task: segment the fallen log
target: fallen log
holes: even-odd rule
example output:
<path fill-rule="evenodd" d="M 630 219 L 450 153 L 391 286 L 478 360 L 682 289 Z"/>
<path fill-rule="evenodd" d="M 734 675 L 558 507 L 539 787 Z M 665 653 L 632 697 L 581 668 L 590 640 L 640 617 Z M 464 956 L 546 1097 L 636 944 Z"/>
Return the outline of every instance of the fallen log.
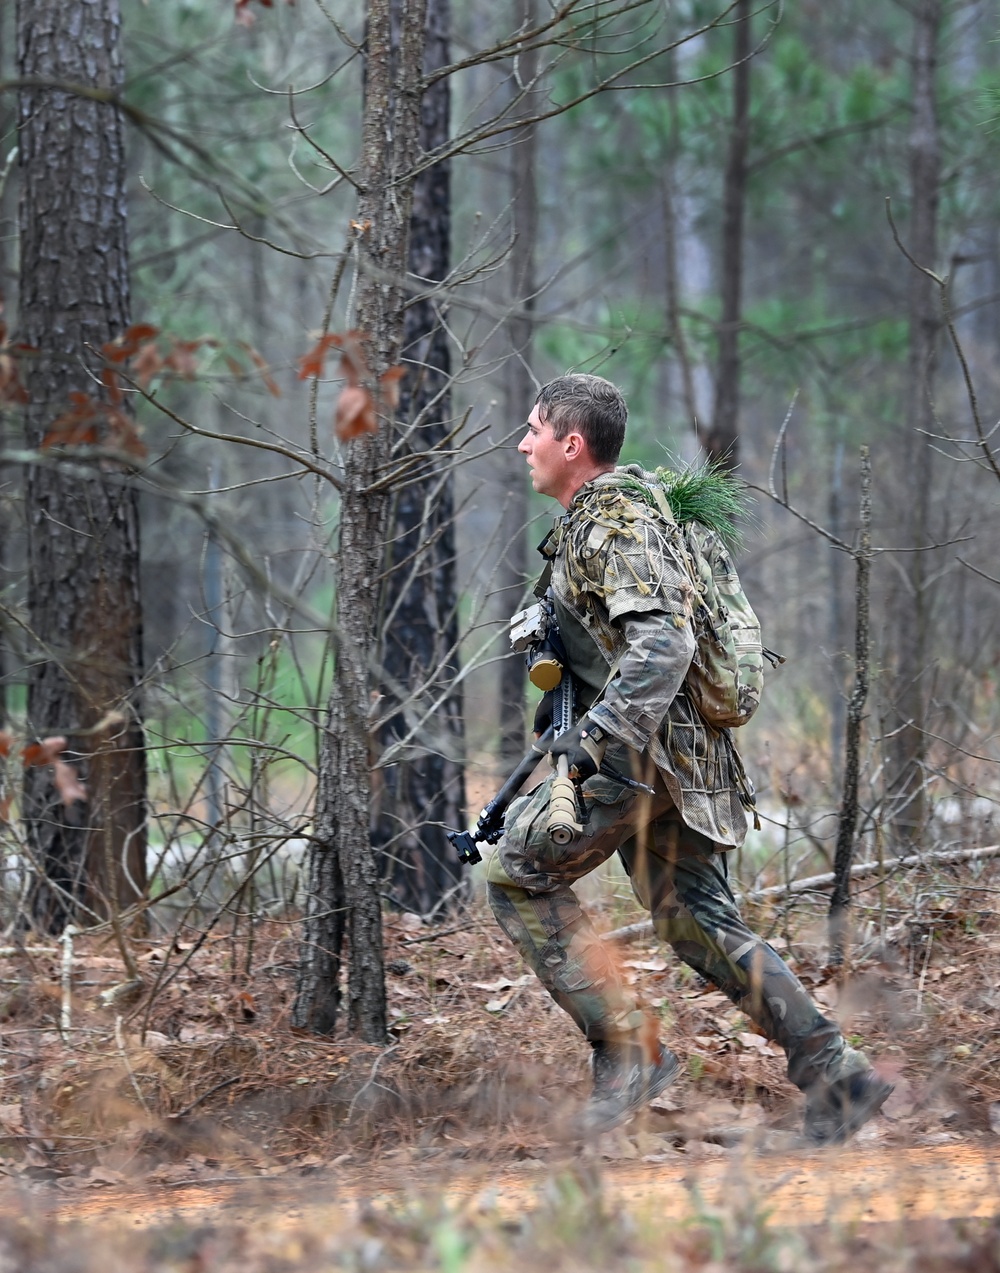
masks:
<path fill-rule="evenodd" d="M 856 879 L 877 875 L 882 871 L 888 876 L 900 870 L 983 860 L 1000 856 L 1000 844 L 973 849 L 943 851 L 888 859 L 881 862 L 866 862 L 853 865 L 850 870 L 850 879 Z M 737 900 L 759 901 L 797 895 L 831 887 L 834 882 L 834 872 L 830 872 L 795 880 L 788 884 L 775 885 L 737 895 Z M 645 920 L 604 933 L 603 940 L 622 944 L 653 933 L 652 920 Z"/>

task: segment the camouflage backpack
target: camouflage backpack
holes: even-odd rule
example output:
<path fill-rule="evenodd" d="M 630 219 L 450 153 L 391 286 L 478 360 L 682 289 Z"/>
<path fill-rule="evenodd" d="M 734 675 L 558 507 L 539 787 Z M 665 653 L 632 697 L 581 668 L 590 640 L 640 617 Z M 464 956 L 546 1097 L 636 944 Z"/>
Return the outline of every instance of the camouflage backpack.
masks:
<path fill-rule="evenodd" d="M 687 692 L 705 721 L 716 728 L 735 728 L 748 722 L 759 705 L 764 681 L 764 659 L 775 665 L 785 659 L 762 646 L 760 624 L 746 596 L 733 563 L 730 549 L 740 542 L 734 518 L 745 513 L 746 496 L 730 473 L 712 465 L 701 465 L 679 474 L 661 468 L 652 473 L 640 470 L 644 487 L 662 514 L 679 525 L 686 550 L 686 564 L 695 593 L 694 618 L 696 649 L 686 680 Z"/>

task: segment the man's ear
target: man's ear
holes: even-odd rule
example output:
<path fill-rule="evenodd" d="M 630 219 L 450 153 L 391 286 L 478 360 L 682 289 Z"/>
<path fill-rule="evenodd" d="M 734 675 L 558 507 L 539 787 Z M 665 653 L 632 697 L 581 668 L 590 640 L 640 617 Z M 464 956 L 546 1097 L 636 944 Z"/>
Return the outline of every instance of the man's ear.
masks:
<path fill-rule="evenodd" d="M 563 440 L 565 458 L 572 460 L 578 459 L 582 454 L 587 444 L 581 433 L 570 431 Z"/>

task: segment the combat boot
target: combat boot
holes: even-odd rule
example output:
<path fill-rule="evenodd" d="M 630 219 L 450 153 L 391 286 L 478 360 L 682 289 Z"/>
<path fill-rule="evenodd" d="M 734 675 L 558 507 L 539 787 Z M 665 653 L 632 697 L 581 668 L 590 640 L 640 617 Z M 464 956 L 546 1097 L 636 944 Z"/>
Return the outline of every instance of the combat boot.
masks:
<path fill-rule="evenodd" d="M 680 1064 L 676 1056 L 657 1041 L 650 1050 L 637 1039 L 613 1041 L 599 1041 L 592 1044 L 593 1093 L 583 1114 L 583 1128 L 587 1134 L 599 1134 L 612 1129 L 634 1111 L 646 1104 L 673 1082 L 679 1074 Z"/>
<path fill-rule="evenodd" d="M 827 1083 L 816 1084 L 806 1094 L 804 1132 L 806 1140 L 815 1145 L 841 1144 L 877 1114 L 895 1086 L 883 1079 L 873 1070 L 864 1070 Z"/>

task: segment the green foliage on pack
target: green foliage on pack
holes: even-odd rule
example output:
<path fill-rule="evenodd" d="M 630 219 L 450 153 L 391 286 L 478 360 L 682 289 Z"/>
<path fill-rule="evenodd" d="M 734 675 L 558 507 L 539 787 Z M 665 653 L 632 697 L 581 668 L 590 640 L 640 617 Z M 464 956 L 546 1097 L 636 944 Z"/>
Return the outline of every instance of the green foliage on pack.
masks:
<path fill-rule="evenodd" d="M 672 512 L 680 526 L 695 521 L 718 534 L 730 552 L 738 551 L 742 544 L 742 531 L 739 523 L 748 519 L 753 500 L 742 483 L 733 474 L 716 463 L 709 461 L 678 472 L 662 467 L 655 471 L 663 486 Z"/>
<path fill-rule="evenodd" d="M 738 523 L 747 519 L 753 501 L 743 484 L 730 472 L 717 463 L 708 461 L 679 471 L 663 467 L 655 468 L 655 475 L 661 485 L 674 518 L 681 527 L 696 522 L 716 533 L 731 553 L 737 551 L 742 543 L 742 531 Z M 631 494 L 656 507 L 656 499 L 649 486 L 641 480 L 627 481 L 623 483 Z"/>
<path fill-rule="evenodd" d="M 695 595 L 694 614 L 695 652 L 686 680 L 688 691 L 702 717 L 716 728 L 732 728 L 745 724 L 759 707 L 764 681 L 764 655 L 760 624 L 744 592 L 730 554 L 741 538 L 738 521 L 746 517 L 750 498 L 741 482 L 718 464 L 709 462 L 677 472 L 662 467 L 652 474 L 619 470 L 620 479 L 627 492 L 674 519 L 681 528 L 688 571 Z"/>

